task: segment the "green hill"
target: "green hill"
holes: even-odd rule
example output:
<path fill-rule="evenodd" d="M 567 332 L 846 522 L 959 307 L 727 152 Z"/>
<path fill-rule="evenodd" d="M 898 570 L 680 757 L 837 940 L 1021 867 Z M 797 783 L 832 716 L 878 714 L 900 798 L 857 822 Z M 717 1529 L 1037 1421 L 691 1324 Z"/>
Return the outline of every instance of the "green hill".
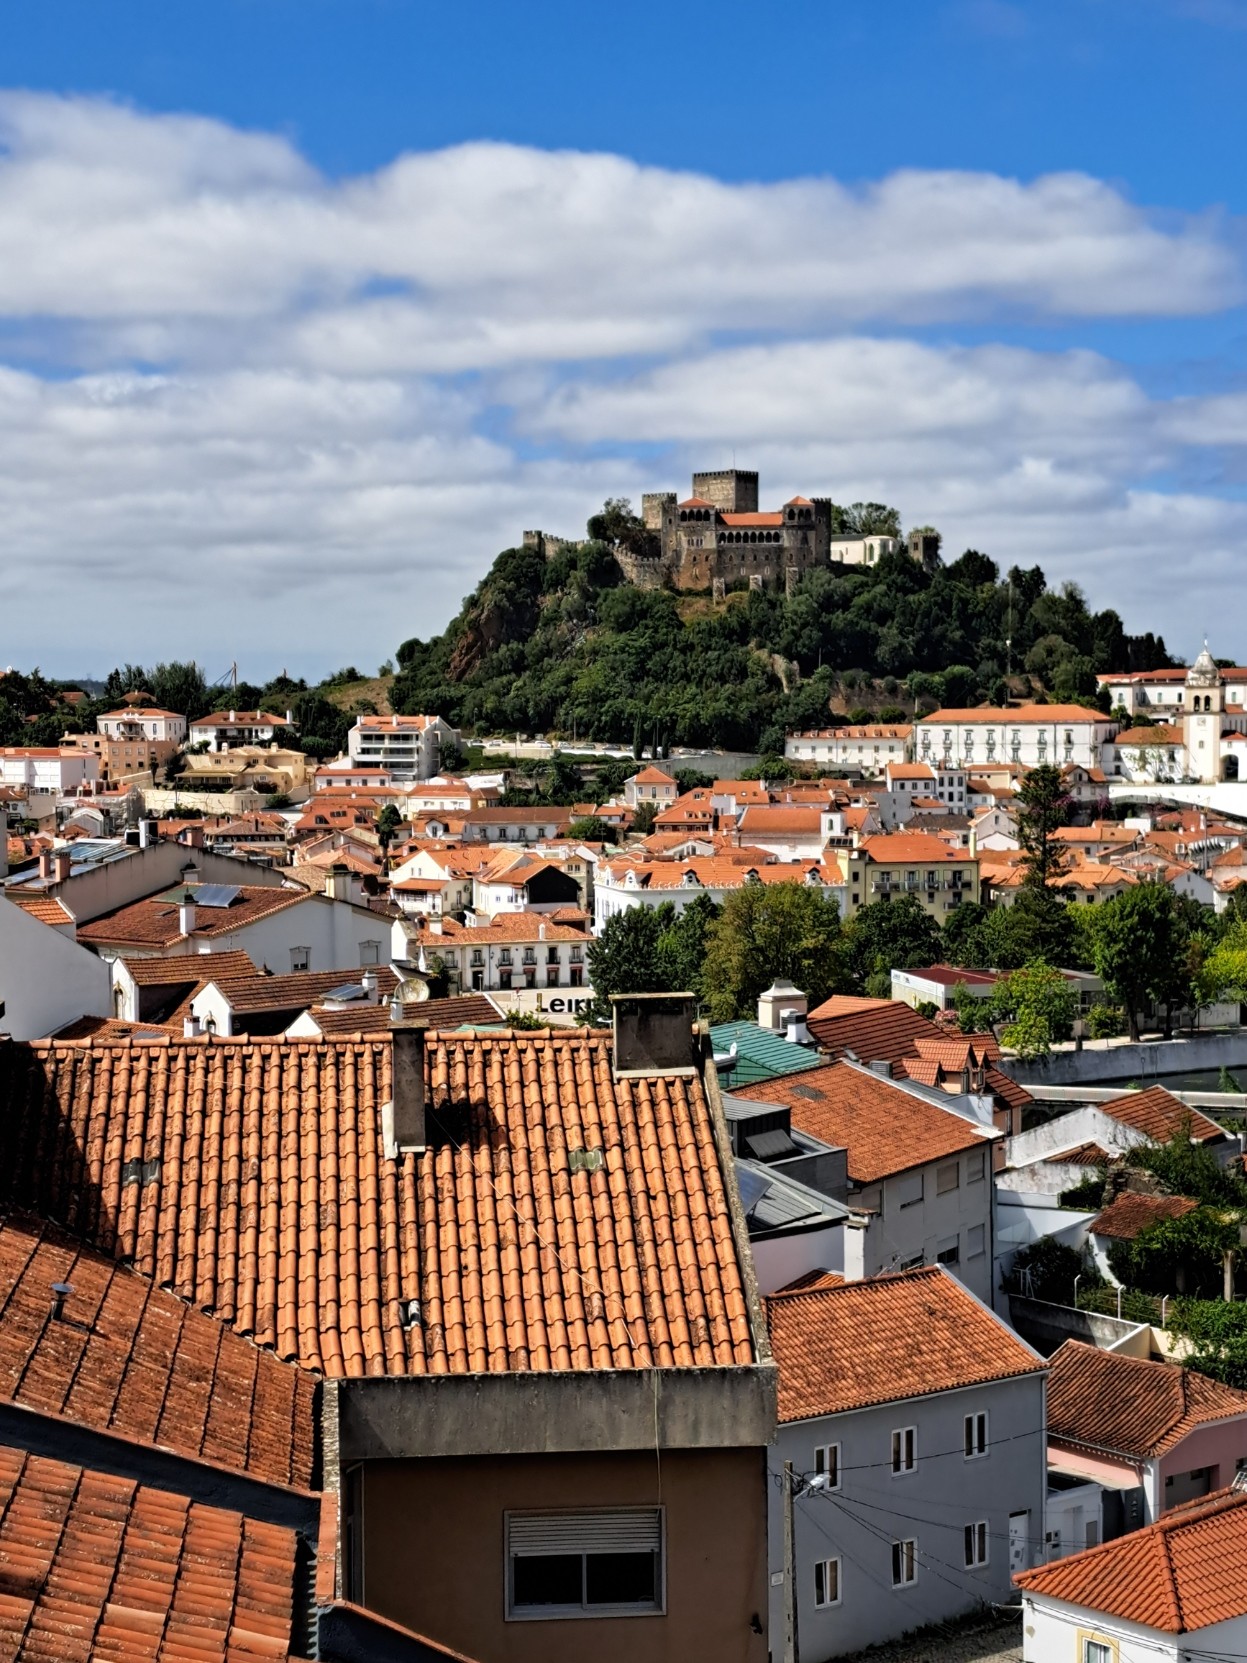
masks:
<path fill-rule="evenodd" d="M 952 562 L 923 567 L 901 552 L 868 569 L 834 566 L 808 574 L 794 594 L 737 590 L 721 601 L 660 590 L 641 591 L 625 582 L 608 543 L 588 540 L 548 560 L 530 548 L 505 549 L 441 636 L 402 643 L 391 701 L 395 712 L 436 711 L 468 732 L 540 732 L 632 744 L 705 745 L 764 751 L 782 750 L 784 732 L 829 723 L 853 710 L 894 719 L 943 704 L 963 706 L 1029 694 L 1094 703 L 1096 672 L 1161 667 L 1171 662 L 1159 635 L 1128 636 L 1116 611 L 1091 612 L 1076 584 L 1051 591 L 1039 566 L 1000 575 L 994 561 L 971 549 Z"/>

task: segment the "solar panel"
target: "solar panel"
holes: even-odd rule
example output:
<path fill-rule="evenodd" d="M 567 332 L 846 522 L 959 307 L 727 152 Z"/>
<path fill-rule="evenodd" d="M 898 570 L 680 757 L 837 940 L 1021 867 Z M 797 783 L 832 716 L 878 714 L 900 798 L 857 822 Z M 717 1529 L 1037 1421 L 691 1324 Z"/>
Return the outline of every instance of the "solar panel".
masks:
<path fill-rule="evenodd" d="M 364 999 L 367 995 L 367 991 L 362 984 L 353 983 L 342 985 L 333 989 L 324 997 L 328 1000 L 341 1002 Z"/>
<path fill-rule="evenodd" d="M 736 1173 L 743 1208 L 747 1216 L 751 1214 L 772 1187 L 771 1182 L 749 1167 L 737 1164 Z"/>
<path fill-rule="evenodd" d="M 240 885 L 205 884 L 197 887 L 193 893 L 193 899 L 196 905 L 212 908 L 228 908 L 240 893 Z"/>

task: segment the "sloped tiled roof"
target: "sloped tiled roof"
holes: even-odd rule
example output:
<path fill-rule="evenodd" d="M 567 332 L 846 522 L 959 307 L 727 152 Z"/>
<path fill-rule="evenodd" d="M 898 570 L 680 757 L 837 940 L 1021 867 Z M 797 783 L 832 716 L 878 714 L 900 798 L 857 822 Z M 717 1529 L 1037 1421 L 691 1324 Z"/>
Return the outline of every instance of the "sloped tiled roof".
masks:
<path fill-rule="evenodd" d="M 1196 1209 L 1199 1203 L 1189 1197 L 1149 1195 L 1123 1190 L 1088 1226 L 1093 1234 L 1121 1240 L 1133 1240 L 1145 1229 L 1159 1222 L 1180 1217 Z M 1072 1156 L 1066 1155 L 1061 1159 L 1069 1161 Z"/>
<path fill-rule="evenodd" d="M 204 982 L 216 982 L 234 1013 L 244 1014 L 309 1008 L 336 989 L 347 985 L 360 986 L 362 973 L 359 969 L 232 977 L 219 980 L 201 959 L 201 971 Z M 397 986 L 398 978 L 387 964 L 373 968 L 380 995 L 386 996 Z"/>
<path fill-rule="evenodd" d="M 753 1362 L 751 1333 L 709 1110 L 700 1078 L 614 1080 L 609 1038 L 595 1032 L 427 1037 L 428 1148 L 396 1157 L 385 1154 L 381 1109 L 391 1096 L 391 1040 L 170 1040 L 165 1046 L 0 1042 L 0 1202 L 18 1202 L 73 1227 L 100 1248 L 287 1359 L 334 1376 L 731 1365 Z M 602 1150 L 601 1169 L 572 1168 L 570 1150 Z"/>
<path fill-rule="evenodd" d="M 20 887 L 14 886 L 0 892 L 4 898 L 38 921 L 53 927 L 61 927 L 74 924 L 75 920 L 58 898 L 36 891 L 26 892 Z"/>
<path fill-rule="evenodd" d="M 841 1062 L 792 1077 L 750 1086 L 751 1098 L 789 1105 L 793 1126 L 830 1145 L 846 1147 L 849 1178 L 862 1185 L 968 1149 L 982 1147 L 989 1139 L 986 1130 L 960 1115 L 868 1069 Z"/>
<path fill-rule="evenodd" d="M 1247 1416 L 1247 1393 L 1175 1364 L 1106 1352 L 1080 1341 L 1068 1340 L 1051 1356 L 1048 1407 L 1048 1435 L 1057 1442 L 1080 1445 L 1138 1459 L 1164 1455 L 1199 1425 L 1236 1416 Z"/>
<path fill-rule="evenodd" d="M 488 997 L 482 994 L 471 994 L 413 1004 L 408 1007 L 408 1015 L 432 1028 L 447 1031 L 469 1026 L 497 1026 L 503 1023 L 502 1012 Z M 311 1015 L 321 1033 L 327 1036 L 348 1036 L 358 1034 L 379 1034 L 389 1031 L 390 1018 L 387 1004 L 367 1005 L 361 1003 L 342 1008 L 311 1007 Z"/>
<path fill-rule="evenodd" d="M 137 1442 L 225 1466 L 271 1483 L 306 1488 L 313 1478 L 313 1377 L 251 1344 L 219 1322 L 55 1226 L 21 1215 L 0 1220 L 0 1400 Z M 72 1284 L 61 1321 L 49 1317 L 52 1283 Z M 138 1206 L 139 1183 L 129 1188 Z"/>
<path fill-rule="evenodd" d="M 939 1265 L 930 1267 L 853 1282 L 832 1283 L 770 1296 L 765 1302 L 771 1344 L 779 1372 L 778 1419 L 784 1423 L 1044 1371 L 1045 1361 Z"/>
<path fill-rule="evenodd" d="M 218 980 L 258 974 L 258 968 L 247 952 L 242 950 L 231 950 L 205 955 L 189 955 L 172 959 L 121 957 L 121 963 L 136 986 L 178 987 L 191 985 L 205 979 Z"/>
<path fill-rule="evenodd" d="M 1185 1130 L 1194 1142 L 1199 1143 L 1225 1137 L 1224 1129 L 1199 1111 L 1189 1107 L 1164 1087 L 1156 1086 L 1144 1090 L 1131 1092 L 1095 1106 L 1100 1112 L 1139 1131 L 1153 1141 L 1165 1142 L 1177 1132 Z"/>
<path fill-rule="evenodd" d="M 297 1537 L 295 1531 L 116 1476 L 43 1457 L 0 1444 L 0 1655 L 17 1663 L 97 1659 L 148 1659 L 164 1663 L 196 1657 L 207 1663 L 252 1663 L 259 1657 L 274 1663 L 291 1657 Z"/>
<path fill-rule="evenodd" d="M 863 1062 L 884 1061 L 893 1062 L 906 1055 L 916 1055 L 915 1040 L 920 1037 L 934 1038 L 939 1036 L 933 1024 L 903 1001 L 881 1000 L 849 1000 L 837 997 L 827 1001 L 809 1014 L 807 1024 L 817 1041 L 838 1059 L 849 1049 Z"/>
<path fill-rule="evenodd" d="M 81 943 L 106 945 L 167 946 L 185 938 L 180 926 L 180 906 L 175 902 L 154 898 L 133 903 L 79 927 L 76 935 Z M 220 934 L 228 935 L 264 917 L 316 899 L 306 890 L 295 891 L 271 886 L 239 886 L 239 897 L 226 908 L 197 907 L 192 938 L 206 938 Z"/>
<path fill-rule="evenodd" d="M 1015 1576 L 1015 1581 L 1024 1591 L 1172 1634 L 1191 1633 L 1247 1614 L 1247 1581 L 1242 1574 L 1247 1558 L 1247 1494 L 1228 1488 L 1175 1509 L 1151 1525 L 1120 1538 Z"/>

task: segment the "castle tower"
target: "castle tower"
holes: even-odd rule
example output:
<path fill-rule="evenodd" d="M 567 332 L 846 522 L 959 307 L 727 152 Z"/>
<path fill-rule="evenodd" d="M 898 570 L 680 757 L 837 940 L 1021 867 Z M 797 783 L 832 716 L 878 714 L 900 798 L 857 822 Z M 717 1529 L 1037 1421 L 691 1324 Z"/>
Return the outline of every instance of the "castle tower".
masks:
<path fill-rule="evenodd" d="M 733 469 L 696 473 L 692 477 L 692 496 L 706 500 L 721 513 L 758 513 L 759 495 L 759 473 Z"/>

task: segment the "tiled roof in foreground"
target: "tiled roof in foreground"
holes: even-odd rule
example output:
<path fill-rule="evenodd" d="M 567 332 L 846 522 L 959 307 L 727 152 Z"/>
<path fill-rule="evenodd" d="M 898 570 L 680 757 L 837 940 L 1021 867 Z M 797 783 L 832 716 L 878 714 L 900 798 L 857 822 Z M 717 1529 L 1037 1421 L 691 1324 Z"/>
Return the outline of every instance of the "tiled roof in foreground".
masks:
<path fill-rule="evenodd" d="M 220 1323 L 55 1227 L 24 1216 L 0 1220 L 0 1400 L 120 1437 L 240 1471 L 270 1483 L 306 1488 L 313 1478 L 313 1377 L 261 1350 Z M 59 1319 L 51 1315 L 52 1284 L 72 1285 Z"/>
<path fill-rule="evenodd" d="M 162 1044 L 0 1043 L 0 1201 L 46 1214 L 283 1358 L 335 1376 L 733 1365 L 754 1361 L 745 1299 L 707 1101 L 699 1078 L 613 1080 L 609 1038 L 575 1030 L 559 1034 L 428 1035 L 429 1147 L 421 1154 L 385 1155 L 381 1108 L 391 1095 L 391 1039 L 175 1040 Z"/>
<path fill-rule="evenodd" d="M 1073 1604 L 1107 1616 L 1175 1634 L 1192 1632 L 1247 1614 L 1247 1581 L 1242 1574 L 1247 1558 L 1247 1495 L 1230 1488 L 1175 1509 L 1150 1526 L 1091 1549 L 1017 1575 L 1014 1580 L 1027 1593 Z M 1207 1657 L 1232 1655 L 1209 1650 Z"/>
<path fill-rule="evenodd" d="M 0 1657 L 17 1660 L 151 1659 L 166 1663 L 197 1657 L 209 1663 L 277 1662 L 291 1657 L 296 1532 L 110 1474 L 88 1470 L 0 1444 Z"/>
<path fill-rule="evenodd" d="M 904 1273 L 810 1287 L 773 1295 L 765 1301 L 771 1344 L 779 1372 L 779 1421 L 801 1420 L 1042 1371 L 1046 1365 L 1040 1357 L 942 1267 L 931 1266 Z"/>

